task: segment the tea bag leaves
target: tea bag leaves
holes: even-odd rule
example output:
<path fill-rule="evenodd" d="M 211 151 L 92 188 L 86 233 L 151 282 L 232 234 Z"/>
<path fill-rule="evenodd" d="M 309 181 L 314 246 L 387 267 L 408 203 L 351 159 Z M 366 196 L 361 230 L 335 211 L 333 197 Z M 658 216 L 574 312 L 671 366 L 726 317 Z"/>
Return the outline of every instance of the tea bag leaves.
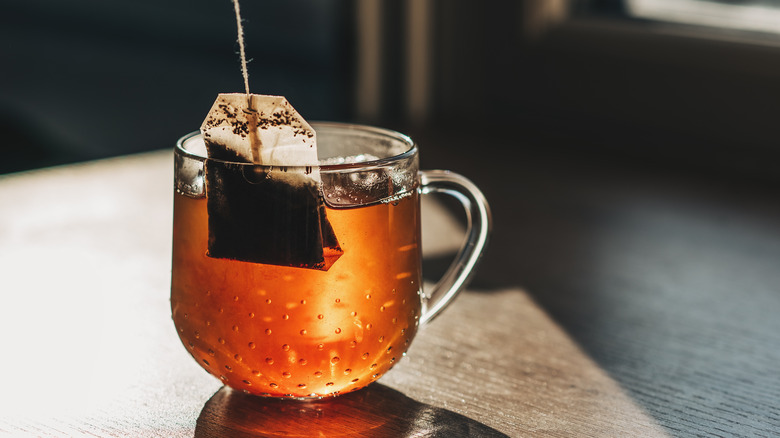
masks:
<path fill-rule="evenodd" d="M 209 233 L 208 256 L 257 263 L 327 270 L 343 253 L 325 213 L 317 156 L 315 132 L 284 97 L 240 94 L 219 94 L 201 127 L 208 153 L 205 167 Z"/>

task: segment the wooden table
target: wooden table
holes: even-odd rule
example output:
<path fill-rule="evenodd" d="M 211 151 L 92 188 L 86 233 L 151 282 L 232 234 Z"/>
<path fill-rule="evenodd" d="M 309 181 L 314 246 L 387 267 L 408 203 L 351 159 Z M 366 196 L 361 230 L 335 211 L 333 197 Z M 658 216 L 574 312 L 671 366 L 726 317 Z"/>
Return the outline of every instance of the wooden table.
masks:
<path fill-rule="evenodd" d="M 744 268 L 754 283 L 765 279 L 760 292 L 745 291 L 737 279 L 729 283 L 734 314 L 709 314 L 697 306 L 706 296 L 661 289 L 633 281 L 637 269 L 654 269 L 639 258 L 621 258 L 627 244 L 638 253 L 648 234 L 631 235 L 632 227 L 646 227 L 662 236 L 675 231 L 677 217 L 647 216 L 657 198 L 640 201 L 613 226 L 616 232 L 590 235 L 603 249 L 589 271 L 579 264 L 585 243 L 559 256 L 558 266 L 539 244 L 551 230 L 565 231 L 566 213 L 597 222 L 581 196 L 566 204 L 561 200 L 536 198 L 539 229 L 513 233 L 499 215 L 522 222 L 521 213 L 498 198 L 493 248 L 473 286 L 417 336 L 407 357 L 373 387 L 337 398 L 318 402 L 265 401 L 225 389 L 194 362 L 178 339 L 170 317 L 169 299 L 172 204 L 172 153 L 165 151 L 0 177 L 0 288 L 3 294 L 0 328 L 3 352 L 0 358 L 0 433 L 15 436 L 437 436 L 565 436 L 776 435 L 780 429 L 779 339 L 780 281 L 774 283 L 779 241 L 761 242 L 765 235 L 778 236 L 778 223 L 770 220 L 723 225 L 735 233 L 727 251 L 707 255 L 688 266 L 664 266 L 658 277 L 684 275 L 702 295 L 708 292 L 695 283 L 711 262 L 736 263 L 750 245 L 774 260 Z M 452 222 L 438 203 L 425 203 L 424 237 L 426 256 L 435 260 L 459 242 L 457 222 Z M 703 234 L 676 236 L 681 247 L 686 239 L 705 239 L 717 230 L 692 227 Z M 483 179 L 488 196 L 504 196 L 498 185 Z M 697 365 L 727 361 L 734 366 L 718 371 Z M 741 304 L 762 309 L 750 321 Z M 594 276 L 603 265 L 610 265 L 612 276 Z M 670 319 L 666 325 L 652 327 L 660 314 Z M 510 255 L 534 249 L 538 258 Z M 644 300 L 641 294 L 662 294 L 664 299 Z M 669 358 L 665 365 L 642 353 Z M 524 177 L 550 182 L 543 173 Z M 653 404 L 670 402 L 673 413 Z M 511 275 L 529 274 L 527 283 Z M 666 251 L 685 251 L 671 244 Z M 746 305 L 744 299 L 763 299 Z M 624 294 L 608 293 L 622 287 Z"/>

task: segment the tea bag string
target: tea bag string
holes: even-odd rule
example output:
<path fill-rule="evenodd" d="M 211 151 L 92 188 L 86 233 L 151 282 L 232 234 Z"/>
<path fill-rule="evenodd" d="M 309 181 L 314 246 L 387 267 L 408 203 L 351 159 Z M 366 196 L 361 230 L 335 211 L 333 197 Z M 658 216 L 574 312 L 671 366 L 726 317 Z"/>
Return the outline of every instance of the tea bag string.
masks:
<path fill-rule="evenodd" d="M 248 72 L 245 52 L 244 33 L 240 11 L 239 0 L 233 0 L 234 8 L 236 17 L 238 38 L 242 71 L 245 89 L 246 95 L 247 93 L 248 104 L 251 104 L 251 100 L 248 77 Z"/>
<path fill-rule="evenodd" d="M 249 87 L 247 61 L 246 62 L 244 35 L 240 11 L 239 0 L 233 0 L 234 9 L 236 18 L 238 39 L 242 72 L 247 100 L 247 108 L 244 112 L 247 114 L 249 135 L 253 163 L 260 163 L 260 151 L 262 144 L 257 131 L 258 127 L 257 112 L 253 109 L 252 98 Z"/>

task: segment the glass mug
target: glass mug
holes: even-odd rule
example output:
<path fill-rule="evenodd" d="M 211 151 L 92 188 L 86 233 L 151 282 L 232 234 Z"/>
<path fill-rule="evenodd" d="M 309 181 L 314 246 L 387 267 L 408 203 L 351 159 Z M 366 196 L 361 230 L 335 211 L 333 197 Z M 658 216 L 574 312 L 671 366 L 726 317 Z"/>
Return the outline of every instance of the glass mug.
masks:
<path fill-rule="evenodd" d="M 208 256 L 209 234 L 205 145 L 199 132 L 180 138 L 175 149 L 175 178 L 171 307 L 173 320 L 182 343 L 196 361 L 207 371 L 232 388 L 260 396 L 294 398 L 321 398 L 360 389 L 386 373 L 405 353 L 420 326 L 432 320 L 463 289 L 486 245 L 490 228 L 490 212 L 484 196 L 468 179 L 448 171 L 419 171 L 417 147 L 409 137 L 393 131 L 373 127 L 336 123 L 314 123 L 321 166 L 319 170 L 326 216 L 343 252 L 327 270 L 264 264 Z M 435 192 L 451 194 L 465 207 L 468 228 L 464 245 L 443 278 L 426 294 L 422 291 L 420 195 Z M 249 179 L 273 172 L 302 170 L 233 163 Z"/>

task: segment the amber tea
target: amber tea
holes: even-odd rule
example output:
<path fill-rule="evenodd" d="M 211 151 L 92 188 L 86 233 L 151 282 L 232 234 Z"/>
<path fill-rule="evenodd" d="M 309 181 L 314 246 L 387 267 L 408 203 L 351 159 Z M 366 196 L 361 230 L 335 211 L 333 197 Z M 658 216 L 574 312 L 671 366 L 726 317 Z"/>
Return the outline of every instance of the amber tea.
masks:
<path fill-rule="evenodd" d="M 171 303 L 174 322 L 185 348 L 204 369 L 233 388 L 263 396 L 303 398 L 329 396 L 359 389 L 381 377 L 404 356 L 420 325 L 438 313 L 464 285 L 484 245 L 490 218 L 480 192 L 450 173 L 418 172 L 416 147 L 405 136 L 389 131 L 351 125 L 326 124 L 316 125 L 323 157 L 333 164 L 320 167 L 325 214 L 341 251 L 321 269 L 250 262 L 209 256 L 209 214 L 203 156 L 187 143 L 197 144 L 197 134 L 182 139 L 176 151 L 176 191 L 174 195 L 173 266 Z M 459 192 L 472 199 L 469 216 L 475 222 L 467 237 L 471 243 L 429 298 L 422 292 L 420 195 L 430 191 Z M 362 163 L 336 158 L 368 154 Z"/>
<path fill-rule="evenodd" d="M 304 396 L 333 394 L 364 386 L 386 372 L 405 352 L 416 331 L 421 309 L 420 242 L 418 196 L 414 192 L 394 202 L 347 209 L 329 209 L 328 215 L 345 253 L 328 271 L 275 266 L 206 257 L 207 235 L 206 200 L 175 194 L 172 303 L 173 317 L 181 338 L 192 354 L 209 372 L 233 387 L 259 394 Z"/>

